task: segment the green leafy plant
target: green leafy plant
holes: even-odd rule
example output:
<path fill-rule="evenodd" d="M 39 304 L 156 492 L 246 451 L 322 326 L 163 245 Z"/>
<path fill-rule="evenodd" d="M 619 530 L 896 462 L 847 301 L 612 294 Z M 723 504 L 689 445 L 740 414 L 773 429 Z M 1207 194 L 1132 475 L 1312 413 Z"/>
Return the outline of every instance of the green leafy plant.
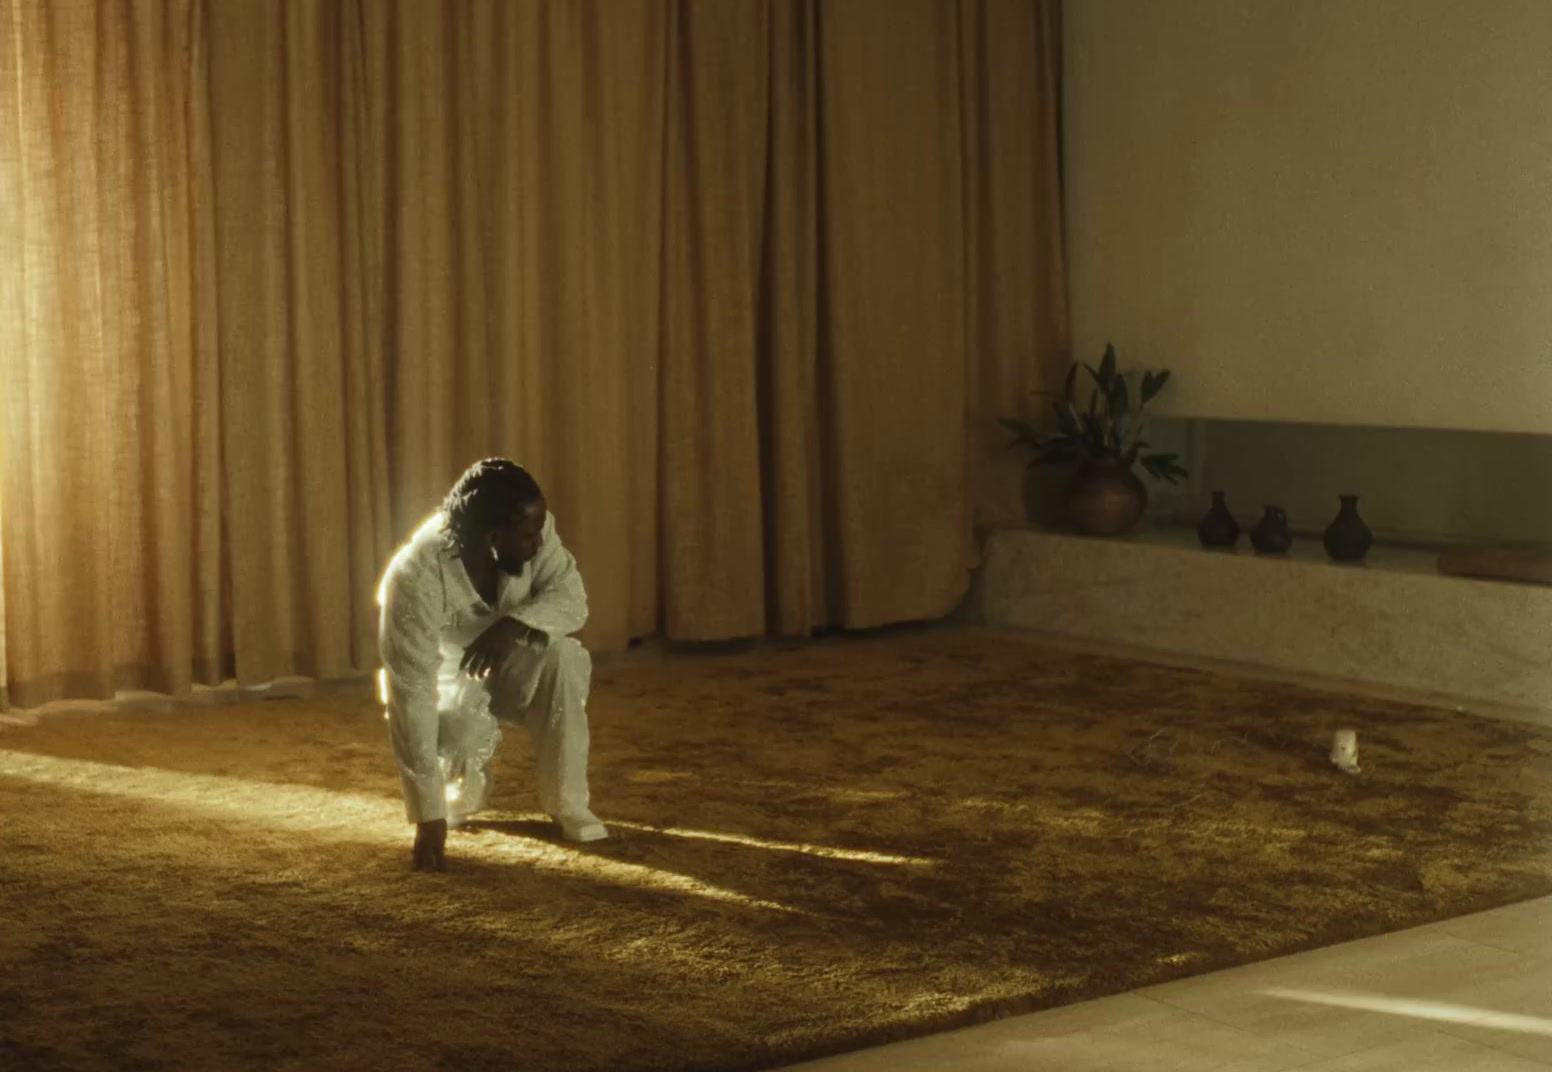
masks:
<path fill-rule="evenodd" d="M 1142 411 L 1169 380 L 1170 370 L 1144 371 L 1135 392 L 1127 380 L 1137 372 L 1118 372 L 1114 347 L 1108 343 L 1098 368 L 1074 361 L 1066 376 L 1062 393 L 1035 392 L 1056 399 L 1052 404 L 1059 431 L 1047 437 L 1029 421 L 1003 417 L 999 422 L 1016 436 L 1010 446 L 1023 446 L 1035 453 L 1030 466 L 1088 460 L 1124 459 L 1128 466 L 1140 462 L 1152 477 L 1174 484 L 1189 473 L 1178 463 L 1178 453 L 1141 453 L 1151 445 L 1142 437 L 1146 424 Z M 1087 372 L 1092 382 L 1086 408 L 1079 410 L 1076 394 L 1080 368 Z"/>

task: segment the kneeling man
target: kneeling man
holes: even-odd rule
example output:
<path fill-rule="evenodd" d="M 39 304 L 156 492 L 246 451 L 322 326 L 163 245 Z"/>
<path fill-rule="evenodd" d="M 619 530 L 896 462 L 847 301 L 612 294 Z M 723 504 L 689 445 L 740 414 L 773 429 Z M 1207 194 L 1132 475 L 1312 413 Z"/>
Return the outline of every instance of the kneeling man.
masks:
<path fill-rule="evenodd" d="M 571 841 L 595 841 L 608 833 L 590 810 L 587 771 L 589 739 L 586 706 L 591 676 L 590 654 L 572 636 L 587 618 L 587 597 L 574 560 L 559 540 L 540 487 L 526 471 L 507 459 L 487 459 L 469 467 L 447 495 L 442 511 L 430 518 L 391 559 L 381 583 L 379 640 L 392 745 L 399 765 L 409 821 L 418 825 L 412 859 L 417 870 L 443 870 L 447 826 L 484 807 L 491 785 L 491 757 L 500 738 L 499 724 L 524 723 L 536 752 L 538 802 Z"/>

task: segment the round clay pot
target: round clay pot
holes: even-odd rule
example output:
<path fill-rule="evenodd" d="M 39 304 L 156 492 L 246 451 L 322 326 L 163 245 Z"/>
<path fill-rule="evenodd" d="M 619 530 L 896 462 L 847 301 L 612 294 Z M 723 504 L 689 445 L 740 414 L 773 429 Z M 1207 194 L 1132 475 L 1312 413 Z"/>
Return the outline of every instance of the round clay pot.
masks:
<path fill-rule="evenodd" d="M 1065 502 L 1068 516 L 1081 534 L 1095 536 L 1113 536 L 1127 534 L 1136 524 L 1148 502 L 1147 489 L 1133 472 L 1130 464 L 1124 458 L 1102 458 L 1082 461 L 1066 491 Z"/>
<path fill-rule="evenodd" d="M 1292 537 L 1285 512 L 1281 508 L 1274 505 L 1266 505 L 1263 517 L 1251 531 L 1250 535 L 1252 544 L 1256 551 L 1263 554 L 1282 554 L 1288 552 L 1292 543 Z"/>
<path fill-rule="evenodd" d="M 1199 523 L 1197 529 L 1200 543 L 1206 548 L 1233 548 L 1240 534 L 1240 526 L 1227 508 L 1225 491 L 1213 491 L 1211 507 Z"/>
<path fill-rule="evenodd" d="M 1373 544 L 1372 533 L 1359 515 L 1357 509 L 1357 495 L 1339 495 L 1340 508 L 1337 516 L 1323 534 L 1323 542 L 1330 558 L 1337 562 L 1357 562 L 1363 560 Z"/>

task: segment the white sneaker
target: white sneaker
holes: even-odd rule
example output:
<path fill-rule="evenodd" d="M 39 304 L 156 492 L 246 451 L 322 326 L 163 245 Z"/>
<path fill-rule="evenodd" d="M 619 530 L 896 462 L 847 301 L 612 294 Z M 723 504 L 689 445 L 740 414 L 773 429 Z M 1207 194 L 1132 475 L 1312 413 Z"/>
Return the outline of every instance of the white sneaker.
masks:
<path fill-rule="evenodd" d="M 556 819 L 564 838 L 571 841 L 584 843 L 606 839 L 608 835 L 607 829 L 597 818 L 589 813 L 580 819 Z"/>

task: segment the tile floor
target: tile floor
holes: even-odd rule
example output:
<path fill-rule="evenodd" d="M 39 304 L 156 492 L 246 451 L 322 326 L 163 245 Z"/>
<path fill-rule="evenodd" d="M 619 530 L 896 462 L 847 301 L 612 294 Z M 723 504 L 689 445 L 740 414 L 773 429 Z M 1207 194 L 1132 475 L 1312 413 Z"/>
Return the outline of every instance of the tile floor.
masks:
<path fill-rule="evenodd" d="M 1552 1069 L 1552 903 L 1549 898 L 975 1027 L 791 1066 L 786 1072 L 1280 1072 L 1534 1072 Z"/>

